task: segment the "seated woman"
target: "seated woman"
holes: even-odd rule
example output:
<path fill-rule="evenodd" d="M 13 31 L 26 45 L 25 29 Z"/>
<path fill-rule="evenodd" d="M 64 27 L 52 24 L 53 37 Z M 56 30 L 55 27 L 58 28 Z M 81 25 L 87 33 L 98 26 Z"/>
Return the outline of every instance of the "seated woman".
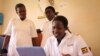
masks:
<path fill-rule="evenodd" d="M 68 22 L 67 18 L 66 18 L 63 16 L 62 16 L 58 15 L 60 16 L 56 16 L 53 21 L 52 23 L 52 27 L 53 37 L 52 35 L 49 39 L 48 37 L 47 41 L 44 47 L 44 48 L 46 55 L 47 56 L 92 56 L 92 54 L 88 47 L 86 43 L 80 35 L 76 35 L 72 33 L 71 34 L 68 30 Z"/>

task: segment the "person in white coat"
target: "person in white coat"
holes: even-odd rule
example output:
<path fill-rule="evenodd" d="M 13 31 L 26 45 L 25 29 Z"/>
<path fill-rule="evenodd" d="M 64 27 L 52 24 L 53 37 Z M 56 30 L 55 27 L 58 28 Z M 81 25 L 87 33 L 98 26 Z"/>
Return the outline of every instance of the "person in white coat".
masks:
<path fill-rule="evenodd" d="M 52 32 L 52 24 L 53 18 L 59 13 L 57 12 L 56 12 L 54 7 L 50 6 L 49 6 L 45 8 L 45 12 L 46 18 L 49 20 L 47 21 L 42 25 L 41 29 L 43 36 L 42 45 L 40 46 L 44 46 L 45 42 L 46 42 L 47 38 L 53 35 Z"/>
<path fill-rule="evenodd" d="M 16 12 L 19 17 L 20 18 L 17 18 L 11 19 L 6 30 L 5 29 L 4 35 L 6 35 L 6 37 L 3 45 L 3 49 L 7 49 L 6 48 L 9 43 L 8 50 L 8 56 L 18 56 L 18 54 L 16 48 L 19 47 L 32 47 L 33 46 L 32 41 L 32 39 L 36 39 L 33 37 L 37 37 L 37 35 L 34 23 L 30 20 L 28 19 L 26 19 L 26 9 L 24 5 L 25 4 L 19 3 L 18 3 L 15 8 L 16 10 Z"/>
<path fill-rule="evenodd" d="M 88 47 L 88 46 L 81 36 L 79 35 L 74 34 L 69 32 L 68 29 L 68 21 L 66 17 L 59 15 L 60 16 L 56 16 L 53 21 L 52 24 L 52 28 L 53 36 L 52 36 L 48 38 L 46 43 L 44 47 L 44 48 L 46 55 L 47 56 L 92 56 L 92 54 Z"/>

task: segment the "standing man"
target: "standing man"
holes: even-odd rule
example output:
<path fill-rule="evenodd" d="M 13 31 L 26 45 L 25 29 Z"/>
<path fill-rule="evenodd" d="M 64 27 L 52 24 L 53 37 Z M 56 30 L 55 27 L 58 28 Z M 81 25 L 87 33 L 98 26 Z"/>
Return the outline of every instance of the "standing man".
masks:
<path fill-rule="evenodd" d="M 3 47 L 1 48 L 5 49 L 6 49 L 6 48 L 9 42 L 8 51 L 8 56 L 18 56 L 18 54 L 16 50 L 16 47 L 28 47 L 33 46 L 32 43 L 32 39 L 36 39 L 35 38 L 33 38 L 37 36 L 35 26 L 33 22 L 28 19 L 27 20 L 26 13 L 26 9 L 24 4 L 20 3 L 16 5 L 15 8 L 16 12 L 19 17 L 20 18 L 15 18 L 11 19 L 9 23 L 7 28 L 4 33 L 6 36 L 5 40 L 3 44 Z"/>
<path fill-rule="evenodd" d="M 55 11 L 54 7 L 50 6 L 49 6 L 45 8 L 45 14 L 48 20 L 49 21 L 46 21 L 43 25 L 41 30 L 43 31 L 42 35 L 43 34 L 42 46 L 44 46 L 45 42 L 46 42 L 47 38 L 53 35 L 52 32 L 52 21 L 54 18 L 54 17 L 59 13 Z"/>

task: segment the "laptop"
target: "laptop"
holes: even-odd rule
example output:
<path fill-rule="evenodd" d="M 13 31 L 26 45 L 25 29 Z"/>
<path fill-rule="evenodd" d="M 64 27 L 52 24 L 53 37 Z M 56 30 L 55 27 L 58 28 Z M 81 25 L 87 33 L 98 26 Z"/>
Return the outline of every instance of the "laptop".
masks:
<path fill-rule="evenodd" d="M 17 50 L 19 54 L 19 56 L 46 56 L 44 51 L 42 47 L 36 47 L 38 46 L 34 47 L 18 47 Z"/>

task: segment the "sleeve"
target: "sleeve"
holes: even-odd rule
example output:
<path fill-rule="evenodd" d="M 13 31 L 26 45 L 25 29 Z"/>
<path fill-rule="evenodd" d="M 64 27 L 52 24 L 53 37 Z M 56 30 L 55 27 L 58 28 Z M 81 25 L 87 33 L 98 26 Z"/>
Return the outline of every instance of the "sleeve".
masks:
<path fill-rule="evenodd" d="M 43 23 L 40 28 L 40 29 L 42 32 L 44 28 L 44 24 L 46 23 Z"/>
<path fill-rule="evenodd" d="M 44 49 L 46 56 L 50 56 L 50 39 L 48 38 L 44 47 Z"/>
<path fill-rule="evenodd" d="M 40 30 L 43 31 L 45 30 L 48 23 L 46 20 L 42 25 L 41 24 Z"/>
<path fill-rule="evenodd" d="M 93 56 L 89 48 L 89 45 L 88 47 L 86 43 L 80 35 L 79 34 L 77 41 L 77 46 L 78 56 Z"/>
<path fill-rule="evenodd" d="M 12 19 L 11 19 L 8 24 L 6 30 L 4 31 L 4 35 L 11 35 L 12 23 Z"/>
<path fill-rule="evenodd" d="M 37 34 L 35 26 L 33 22 L 31 24 L 31 35 L 32 39 L 33 37 L 37 37 Z"/>

